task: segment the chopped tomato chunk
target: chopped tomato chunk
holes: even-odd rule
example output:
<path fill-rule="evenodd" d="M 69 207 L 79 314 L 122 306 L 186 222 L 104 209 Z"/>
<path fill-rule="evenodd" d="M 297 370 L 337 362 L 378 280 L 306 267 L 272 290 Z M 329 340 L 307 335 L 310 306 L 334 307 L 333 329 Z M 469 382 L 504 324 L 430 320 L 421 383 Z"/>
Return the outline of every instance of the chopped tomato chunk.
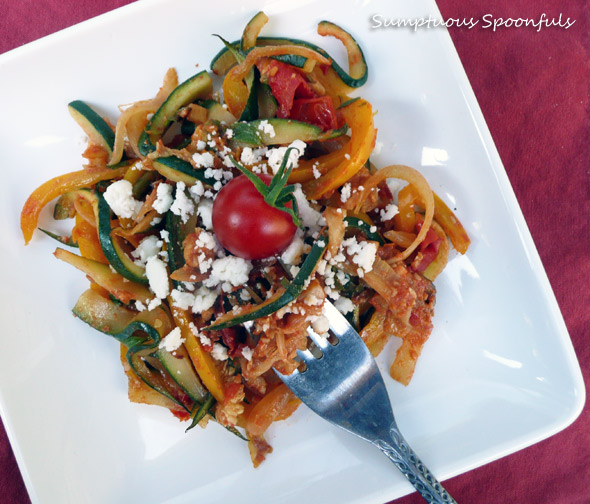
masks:
<path fill-rule="evenodd" d="M 338 128 L 338 119 L 332 98 L 329 96 L 321 96 L 323 97 L 312 98 L 294 99 L 289 118 L 308 123 L 321 127 L 324 131 Z"/>
<path fill-rule="evenodd" d="M 430 263 L 432 263 L 437 257 L 442 240 L 440 236 L 430 227 L 424 239 L 420 244 L 418 249 L 420 256 L 419 261 L 414 261 L 412 264 L 412 269 L 420 273 L 424 272 Z M 421 219 L 416 225 L 417 232 L 419 232 L 422 225 Z"/>
<path fill-rule="evenodd" d="M 261 75 L 262 80 L 266 82 L 270 87 L 273 95 L 279 103 L 279 109 L 277 113 L 277 117 L 282 118 L 288 118 L 295 98 L 314 98 L 315 94 L 304 77 L 301 71 L 294 67 L 280 61 L 267 59 L 261 61 L 258 65 Z"/>

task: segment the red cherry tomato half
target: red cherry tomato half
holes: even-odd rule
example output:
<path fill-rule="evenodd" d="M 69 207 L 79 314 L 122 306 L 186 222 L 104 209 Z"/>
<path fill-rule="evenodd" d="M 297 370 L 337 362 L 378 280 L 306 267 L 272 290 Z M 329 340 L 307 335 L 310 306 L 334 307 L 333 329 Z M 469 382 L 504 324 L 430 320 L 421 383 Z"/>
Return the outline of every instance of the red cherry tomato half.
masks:
<path fill-rule="evenodd" d="M 240 175 L 225 185 L 217 195 L 213 204 L 212 217 L 213 228 L 218 240 L 223 247 L 234 255 L 250 260 L 267 258 L 282 252 L 292 241 L 296 231 L 296 226 L 289 214 L 267 204 L 263 197 L 250 180 L 244 175 Z M 267 175 L 259 176 L 269 186 L 271 177 Z"/>

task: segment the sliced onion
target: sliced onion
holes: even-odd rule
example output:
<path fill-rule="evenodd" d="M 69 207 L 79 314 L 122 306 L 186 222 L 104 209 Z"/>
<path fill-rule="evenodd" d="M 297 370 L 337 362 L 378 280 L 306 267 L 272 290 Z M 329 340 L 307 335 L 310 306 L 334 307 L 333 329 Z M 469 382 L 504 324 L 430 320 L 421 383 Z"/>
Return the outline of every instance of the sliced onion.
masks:
<path fill-rule="evenodd" d="M 413 186 L 423 203 L 425 209 L 424 222 L 418 234 L 410 246 L 398 255 L 397 259 L 401 261 L 409 257 L 424 239 L 431 225 L 434 213 L 434 199 L 432 190 L 424 177 L 416 170 L 410 167 L 402 165 L 392 165 L 380 169 L 363 183 L 364 190 L 360 199 L 357 205 L 356 211 L 359 211 L 364 201 L 368 196 L 373 188 L 376 188 L 380 183 L 389 178 L 394 178 L 404 180 Z"/>

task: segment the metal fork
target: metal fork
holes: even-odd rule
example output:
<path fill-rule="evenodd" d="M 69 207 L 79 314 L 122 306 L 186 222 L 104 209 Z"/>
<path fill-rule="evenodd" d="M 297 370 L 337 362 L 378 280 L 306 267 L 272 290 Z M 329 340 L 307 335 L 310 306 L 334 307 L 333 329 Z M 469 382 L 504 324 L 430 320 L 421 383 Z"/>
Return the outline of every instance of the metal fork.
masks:
<path fill-rule="evenodd" d="M 421 461 L 404 439 L 397 426 L 383 379 L 373 357 L 359 335 L 340 312 L 330 303 L 326 301 L 325 314 L 329 320 L 331 333 L 339 340 L 333 345 L 325 338 L 319 336 L 309 329 L 310 337 L 323 355 L 317 359 L 310 350 L 299 351 L 299 356 L 306 367 L 305 371 L 296 370 L 289 376 L 274 370 L 281 379 L 301 401 L 323 418 L 379 448 L 398 468 L 428 503 L 456 503 Z"/>

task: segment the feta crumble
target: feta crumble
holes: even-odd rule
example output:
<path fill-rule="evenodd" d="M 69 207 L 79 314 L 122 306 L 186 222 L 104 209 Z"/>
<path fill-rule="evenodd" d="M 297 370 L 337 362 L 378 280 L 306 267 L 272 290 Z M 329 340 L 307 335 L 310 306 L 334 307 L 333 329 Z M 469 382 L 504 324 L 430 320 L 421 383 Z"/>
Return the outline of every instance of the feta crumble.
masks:
<path fill-rule="evenodd" d="M 328 319 L 323 314 L 313 320 L 311 324 L 312 329 L 319 335 L 322 335 L 328 332 L 330 327 L 330 323 Z"/>
<path fill-rule="evenodd" d="M 138 245 L 135 250 L 131 252 L 132 257 L 136 259 L 135 263 L 141 266 L 144 266 L 149 258 L 157 256 L 160 251 L 163 244 L 156 236 L 148 236 L 141 241 Z"/>
<path fill-rule="evenodd" d="M 399 213 L 398 207 L 394 203 L 390 203 L 383 209 L 379 212 L 381 219 L 383 222 L 391 220 L 393 217 Z"/>
<path fill-rule="evenodd" d="M 193 322 L 189 322 L 189 328 L 194 336 L 198 338 L 203 346 L 209 346 L 212 344 L 211 339 L 204 334 L 205 333 L 200 332 Z"/>
<path fill-rule="evenodd" d="M 301 221 L 304 227 L 308 228 L 311 233 L 319 232 L 326 223 L 324 218 L 321 213 L 312 208 L 309 202 L 303 192 L 300 185 L 296 183 L 296 188 L 293 194 L 296 200 Z"/>
<path fill-rule="evenodd" d="M 213 261 L 211 268 L 210 276 L 202 282 L 205 286 L 211 288 L 220 285 L 224 291 L 229 292 L 232 287 L 237 287 L 247 283 L 252 266 L 250 262 L 242 258 L 234 256 L 226 256 Z"/>
<path fill-rule="evenodd" d="M 181 291 L 177 289 L 173 289 L 170 294 L 172 301 L 173 306 L 177 307 L 183 310 L 188 310 L 193 304 L 195 299 L 195 295 L 190 292 Z"/>
<path fill-rule="evenodd" d="M 287 168 L 290 164 L 294 168 L 298 167 L 298 163 L 299 157 L 303 155 L 307 146 L 302 140 L 296 140 L 286 147 L 279 147 L 267 150 L 267 157 L 269 165 L 275 175 L 282 163 L 288 149 L 293 148 L 293 149 L 289 151 L 289 155 L 287 163 Z"/>
<path fill-rule="evenodd" d="M 217 292 L 209 289 L 203 286 L 196 290 L 194 297 L 193 304 L 192 312 L 196 314 L 202 313 L 207 310 L 211 308 L 214 304 L 217 298 Z"/>
<path fill-rule="evenodd" d="M 174 214 L 180 216 L 183 223 L 186 223 L 195 210 L 195 205 L 192 199 L 189 198 L 185 193 L 186 186 L 184 182 L 178 182 L 176 185 L 176 196 L 174 201 L 169 210 Z"/>
<path fill-rule="evenodd" d="M 270 138 L 274 138 L 276 136 L 274 128 L 266 119 L 262 120 L 259 124 L 258 129 L 264 133 L 269 135 Z"/>
<path fill-rule="evenodd" d="M 173 352 L 179 348 L 183 344 L 185 340 L 182 336 L 180 327 L 176 327 L 169 333 L 163 338 L 158 347 L 169 352 Z"/>
<path fill-rule="evenodd" d="M 192 185 L 189 189 L 189 191 L 194 200 L 197 201 L 203 196 L 205 191 L 203 183 L 199 180 L 197 180 L 194 185 Z"/>
<path fill-rule="evenodd" d="M 209 152 L 199 153 L 194 153 L 192 158 L 197 168 L 209 168 L 214 166 L 214 156 Z"/>
<path fill-rule="evenodd" d="M 358 242 L 355 236 L 344 240 L 343 240 L 343 241 L 341 246 L 352 259 L 353 263 L 359 266 L 357 273 L 362 276 L 366 273 L 371 271 L 376 257 L 377 249 L 377 245 L 372 242 L 368 242 L 364 241 Z"/>
<path fill-rule="evenodd" d="M 148 259 L 146 263 L 146 275 L 151 289 L 158 298 L 162 299 L 167 297 L 169 293 L 169 280 L 166 265 L 162 260 L 154 256 Z"/>
<path fill-rule="evenodd" d="M 160 183 L 157 188 L 156 195 L 156 199 L 152 205 L 152 206 L 159 214 L 163 214 L 167 212 L 170 208 L 173 202 L 172 191 L 173 188 L 171 184 L 164 183 Z"/>
<path fill-rule="evenodd" d="M 298 265 L 300 261 L 302 256 L 305 243 L 302 238 L 300 230 L 294 238 L 287 248 L 283 252 L 281 256 L 281 260 L 288 265 Z"/>
<path fill-rule="evenodd" d="M 350 198 L 351 194 L 351 185 L 350 183 L 346 183 L 342 186 L 341 191 L 340 199 L 343 204 L 344 203 Z"/>
<path fill-rule="evenodd" d="M 212 216 L 213 200 L 209 199 L 202 199 L 199 203 L 197 207 L 197 213 L 201 218 L 202 223 L 204 228 L 208 230 L 213 230 L 212 221 Z"/>
<path fill-rule="evenodd" d="M 214 343 L 213 348 L 211 352 L 211 356 L 215 359 L 219 361 L 224 361 L 228 359 L 228 355 L 227 348 L 219 343 Z"/>
<path fill-rule="evenodd" d="M 127 218 L 135 218 L 142 206 L 142 202 L 135 200 L 132 194 L 133 186 L 128 180 L 120 180 L 110 184 L 104 193 L 104 198 L 111 209 L 118 217 Z"/>
<path fill-rule="evenodd" d="M 240 156 L 240 160 L 243 164 L 250 165 L 256 164 L 262 161 L 263 156 L 267 153 L 267 148 L 252 149 L 251 147 L 244 147 Z"/>
<path fill-rule="evenodd" d="M 343 314 L 345 315 L 350 312 L 354 311 L 354 303 L 349 299 L 345 297 L 342 296 L 334 302 L 334 306 Z"/>

